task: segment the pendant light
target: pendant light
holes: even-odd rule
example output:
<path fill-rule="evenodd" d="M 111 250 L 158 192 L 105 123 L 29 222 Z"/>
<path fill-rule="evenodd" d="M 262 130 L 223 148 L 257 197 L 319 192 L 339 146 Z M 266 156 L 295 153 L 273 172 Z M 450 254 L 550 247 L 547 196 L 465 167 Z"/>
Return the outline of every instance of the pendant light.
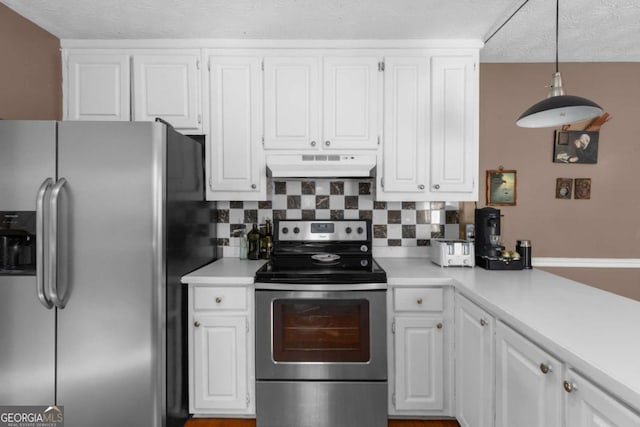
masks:
<path fill-rule="evenodd" d="M 521 127 L 532 128 L 557 127 L 562 125 L 585 120 L 600 116 L 603 112 L 603 109 L 593 101 L 577 96 L 565 95 L 562 85 L 562 80 L 558 65 L 559 4 L 559 0 L 556 0 L 556 55 L 555 62 L 556 68 L 553 78 L 552 84 L 547 98 L 535 104 L 525 111 L 517 120 L 516 124 Z"/>

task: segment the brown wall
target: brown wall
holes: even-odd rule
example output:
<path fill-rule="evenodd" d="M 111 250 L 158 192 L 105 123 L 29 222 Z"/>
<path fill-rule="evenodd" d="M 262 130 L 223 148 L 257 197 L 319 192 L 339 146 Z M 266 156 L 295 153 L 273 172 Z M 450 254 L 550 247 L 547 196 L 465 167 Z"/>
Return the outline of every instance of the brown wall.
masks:
<path fill-rule="evenodd" d="M 60 40 L 19 15 L 4 5 L 0 3 L 0 54 L 2 58 L 0 68 L 0 118 L 9 119 L 62 119 L 62 85 L 60 47 Z"/>
<path fill-rule="evenodd" d="M 640 258 L 640 138 L 636 127 L 640 125 L 640 67 L 638 63 L 559 64 L 567 93 L 586 97 L 600 104 L 613 118 L 600 129 L 598 164 L 561 164 L 552 162 L 554 129 L 528 129 L 516 127 L 515 120 L 523 111 L 546 96 L 546 86 L 550 84 L 554 66 L 550 64 L 482 64 L 480 70 L 480 207 L 485 205 L 486 169 L 517 169 L 517 206 L 501 206 L 503 244 L 512 249 L 517 239 L 532 239 L 533 257 Z M 640 270 L 554 268 L 553 272 L 629 296 L 640 300 Z M 591 200 L 561 200 L 555 198 L 556 178 L 592 178 Z"/>

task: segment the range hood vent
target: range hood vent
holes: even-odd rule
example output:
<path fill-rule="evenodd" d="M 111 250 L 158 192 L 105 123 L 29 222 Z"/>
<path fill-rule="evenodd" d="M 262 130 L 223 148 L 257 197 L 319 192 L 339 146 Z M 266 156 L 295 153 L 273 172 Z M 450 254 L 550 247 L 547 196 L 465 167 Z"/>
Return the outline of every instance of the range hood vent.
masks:
<path fill-rule="evenodd" d="M 370 155 L 332 154 L 293 154 L 291 155 L 284 154 L 280 155 L 267 155 L 266 163 L 272 177 L 323 178 L 358 177 L 372 177 L 376 166 L 376 157 L 374 154 Z"/>

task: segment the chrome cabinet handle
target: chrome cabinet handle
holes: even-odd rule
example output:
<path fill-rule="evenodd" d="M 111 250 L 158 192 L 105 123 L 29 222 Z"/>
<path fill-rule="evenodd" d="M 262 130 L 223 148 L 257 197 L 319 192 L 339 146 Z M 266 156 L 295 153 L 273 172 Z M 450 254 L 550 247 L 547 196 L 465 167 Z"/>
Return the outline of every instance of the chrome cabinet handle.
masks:
<path fill-rule="evenodd" d="M 202 324 L 198 321 L 195 321 L 194 324 L 195 327 L 200 327 L 201 325 Z"/>
<path fill-rule="evenodd" d="M 58 280 L 57 276 L 58 272 L 58 210 L 58 197 L 63 187 L 67 182 L 65 178 L 60 178 L 52 188 L 49 204 L 49 222 L 48 245 L 49 250 L 48 287 L 50 298 L 54 305 L 60 309 L 64 308 L 67 302 L 64 297 L 61 297 L 58 292 Z"/>
<path fill-rule="evenodd" d="M 479 324 L 480 322 L 480 325 L 484 327 L 485 326 L 486 326 L 488 322 L 484 319 L 480 319 Z"/>
<path fill-rule="evenodd" d="M 252 184 L 251 187 L 252 189 L 256 189 L 257 187 L 257 185 L 256 184 Z"/>
<path fill-rule="evenodd" d="M 420 185 L 418 185 L 418 189 L 420 190 L 424 190 L 425 186 L 422 184 Z"/>
<path fill-rule="evenodd" d="M 45 308 L 49 309 L 53 308 L 53 304 L 47 296 L 45 289 L 45 257 L 47 253 L 45 250 L 45 231 L 47 227 L 45 209 L 45 198 L 50 189 L 53 184 L 53 178 L 47 178 L 40 187 L 37 194 L 36 207 L 36 286 L 37 296 L 40 302 Z"/>
<path fill-rule="evenodd" d="M 325 142 L 325 146 L 329 147 L 331 145 L 331 141 L 330 140 L 326 140 Z"/>
<path fill-rule="evenodd" d="M 416 302 L 418 305 L 422 305 L 423 301 L 423 299 L 422 298 L 418 298 L 416 301 Z"/>
<path fill-rule="evenodd" d="M 575 384 L 570 382 L 567 380 L 566 379 L 563 383 L 563 387 L 566 392 L 569 393 L 570 393 L 577 389 L 576 385 Z"/>
<path fill-rule="evenodd" d="M 443 325 L 440 321 L 438 324 L 437 322 L 436 328 L 440 330 L 443 328 Z"/>
<path fill-rule="evenodd" d="M 218 304 L 222 303 L 222 298 L 220 297 L 216 297 L 215 300 L 216 303 Z"/>
<path fill-rule="evenodd" d="M 317 143 L 315 142 L 317 141 L 311 141 L 310 144 L 312 147 L 315 147 Z"/>
<path fill-rule="evenodd" d="M 550 365 L 543 363 L 540 364 L 540 369 L 542 373 L 546 375 L 547 374 L 552 371 L 552 367 Z"/>
<path fill-rule="evenodd" d="M 440 185 L 439 184 L 435 184 L 434 186 L 433 184 L 433 188 L 436 190 L 439 190 L 440 189 Z"/>

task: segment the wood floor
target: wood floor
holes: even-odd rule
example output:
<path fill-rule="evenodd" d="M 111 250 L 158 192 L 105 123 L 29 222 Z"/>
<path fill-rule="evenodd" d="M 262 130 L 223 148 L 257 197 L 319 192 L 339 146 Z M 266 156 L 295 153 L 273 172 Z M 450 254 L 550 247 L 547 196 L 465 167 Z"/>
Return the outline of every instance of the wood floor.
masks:
<path fill-rule="evenodd" d="M 184 427 L 255 427 L 256 423 L 254 419 L 249 420 L 237 419 L 190 419 L 185 425 Z M 431 420 L 427 421 L 421 420 L 390 420 L 387 427 L 460 427 L 456 421 L 452 420 Z"/>

